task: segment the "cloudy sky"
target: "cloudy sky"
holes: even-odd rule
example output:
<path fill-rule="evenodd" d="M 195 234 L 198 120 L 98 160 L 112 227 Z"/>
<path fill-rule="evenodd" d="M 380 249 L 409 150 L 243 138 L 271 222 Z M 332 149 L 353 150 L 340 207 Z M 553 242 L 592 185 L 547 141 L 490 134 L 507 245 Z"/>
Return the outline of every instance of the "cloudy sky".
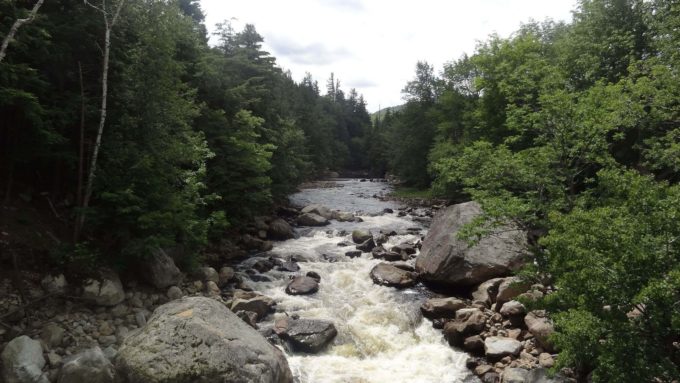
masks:
<path fill-rule="evenodd" d="M 238 30 L 246 23 L 253 24 L 265 40 L 264 48 L 275 56 L 280 67 L 291 71 L 295 80 L 300 81 L 306 72 L 310 72 L 324 91 L 326 80 L 332 71 L 340 79 L 341 88 L 347 93 L 352 87 L 365 96 L 370 111 L 403 103 L 401 89 L 414 76 L 416 61 L 423 60 L 430 62 L 439 71 L 444 63 L 458 58 L 464 53 L 472 53 L 478 41 L 483 40 L 493 32 L 507 37 L 523 23 L 532 19 L 542 21 L 547 18 L 570 21 L 576 0 L 378 0 L 201 0 L 207 23 L 210 29 L 216 23 L 229 18 Z"/>

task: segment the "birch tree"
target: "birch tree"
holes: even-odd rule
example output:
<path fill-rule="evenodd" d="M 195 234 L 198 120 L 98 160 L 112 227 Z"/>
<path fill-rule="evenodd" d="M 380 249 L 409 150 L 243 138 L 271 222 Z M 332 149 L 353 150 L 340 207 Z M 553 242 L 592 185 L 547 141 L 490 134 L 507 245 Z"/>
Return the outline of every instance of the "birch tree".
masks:
<path fill-rule="evenodd" d="M 14 39 L 14 37 L 21 26 L 31 23 L 35 18 L 39 9 L 43 4 L 45 0 L 38 0 L 30 12 L 28 17 L 16 20 L 3 40 L 0 49 L 0 63 L 4 60 L 9 43 Z"/>

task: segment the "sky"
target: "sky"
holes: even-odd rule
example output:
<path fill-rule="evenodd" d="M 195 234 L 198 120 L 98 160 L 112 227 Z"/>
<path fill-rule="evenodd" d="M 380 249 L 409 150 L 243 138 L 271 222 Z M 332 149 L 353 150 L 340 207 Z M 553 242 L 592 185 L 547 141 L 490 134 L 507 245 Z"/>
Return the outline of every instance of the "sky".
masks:
<path fill-rule="evenodd" d="M 401 91 L 407 82 L 414 78 L 417 60 L 428 61 L 439 73 L 445 63 L 460 58 L 464 53 L 472 54 L 478 42 L 484 41 L 492 32 L 508 38 L 521 24 L 531 20 L 542 21 L 546 19 L 569 21 L 577 0 L 373 0 L 201 0 L 208 28 L 212 32 L 216 23 L 230 19 L 236 30 L 240 30 L 246 23 L 255 25 L 257 31 L 265 40 L 263 48 L 275 56 L 280 67 L 291 72 L 294 80 L 300 81 L 309 71 L 324 93 L 326 82 L 332 71 L 340 81 L 340 88 L 347 94 L 352 87 L 365 96 L 370 112 L 403 103 Z"/>

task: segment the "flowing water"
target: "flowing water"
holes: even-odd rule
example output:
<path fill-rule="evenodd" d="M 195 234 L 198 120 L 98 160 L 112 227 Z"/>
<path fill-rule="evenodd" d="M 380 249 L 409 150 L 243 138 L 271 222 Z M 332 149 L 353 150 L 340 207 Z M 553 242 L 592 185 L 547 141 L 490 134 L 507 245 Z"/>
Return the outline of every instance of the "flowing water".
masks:
<path fill-rule="evenodd" d="M 293 204 L 302 206 L 312 203 L 319 203 L 331 209 L 354 212 L 365 221 L 360 223 L 331 221 L 331 225 L 318 228 L 298 228 L 299 238 L 277 243 L 270 255 L 286 259 L 294 256 L 299 262 L 301 275 L 313 270 L 321 276 L 320 289 L 316 294 L 305 296 L 289 296 L 284 290 L 290 274 L 274 270 L 266 273 L 272 282 L 248 282 L 252 288 L 274 299 L 277 303 L 276 319 L 284 313 L 297 314 L 302 318 L 315 318 L 333 321 L 339 334 L 325 351 L 314 355 L 291 353 L 286 355 L 297 382 L 308 383 L 342 382 L 346 383 L 461 382 L 469 375 L 465 366 L 466 355 L 449 347 L 444 340 L 440 331 L 432 328 L 431 322 L 422 319 L 419 307 L 426 297 L 426 291 L 422 286 L 401 290 L 374 284 L 368 273 L 379 261 L 366 252 L 359 258 L 346 258 L 344 253 L 355 248 L 336 246 L 343 240 L 351 241 L 351 231 L 357 229 L 370 229 L 373 233 L 395 231 L 399 234 L 391 237 L 385 247 L 419 240 L 426 229 L 410 216 L 398 217 L 396 213 L 381 214 L 384 208 L 399 209 L 399 204 L 379 200 L 373 196 L 389 192 L 389 186 L 384 183 L 353 180 L 339 180 L 340 188 L 306 189 L 290 197 Z M 258 258 L 251 258 L 241 266 L 246 267 Z M 414 227 L 423 231 L 414 234 Z"/>

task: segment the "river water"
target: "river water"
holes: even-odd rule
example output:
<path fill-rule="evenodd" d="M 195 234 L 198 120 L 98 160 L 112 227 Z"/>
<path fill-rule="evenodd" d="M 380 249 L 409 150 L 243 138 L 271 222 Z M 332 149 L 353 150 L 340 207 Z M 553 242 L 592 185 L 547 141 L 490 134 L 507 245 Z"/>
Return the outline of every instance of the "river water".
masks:
<path fill-rule="evenodd" d="M 303 206 L 313 203 L 319 203 L 331 209 L 357 213 L 365 222 L 338 222 L 333 220 L 329 226 L 317 228 L 298 228 L 299 238 L 276 243 L 269 255 L 287 259 L 293 256 L 299 261 L 301 275 L 313 270 L 321 276 L 320 288 L 317 293 L 307 296 L 289 296 L 284 291 L 290 274 L 274 270 L 264 273 L 273 280 L 269 282 L 248 282 L 252 288 L 274 299 L 277 303 L 276 319 L 284 313 L 297 314 L 302 318 L 315 318 L 333 321 L 339 334 L 325 351 L 315 355 L 287 353 L 288 362 L 298 383 L 399 383 L 404 382 L 427 383 L 449 383 L 462 382 L 469 375 L 465 365 L 466 355 L 448 346 L 439 330 L 433 329 L 431 322 L 422 319 L 419 308 L 426 297 L 426 291 L 422 286 L 401 290 L 374 284 L 369 275 L 370 270 L 381 261 L 373 258 L 370 253 L 365 253 L 359 258 L 344 257 L 345 252 L 355 247 L 337 247 L 338 242 L 351 241 L 351 230 L 367 229 L 374 233 L 395 231 L 399 234 L 391 237 L 385 247 L 418 240 L 427 230 L 410 216 L 398 217 L 396 211 L 403 207 L 394 202 L 382 201 L 373 196 L 389 192 L 389 184 L 378 182 L 360 182 L 356 180 L 337 180 L 340 187 L 330 188 L 306 189 L 292 196 L 291 201 L 294 205 Z M 385 208 L 395 209 L 395 213 L 382 213 Z M 421 229 L 420 233 L 414 233 L 414 228 Z M 255 262 L 256 257 L 245 262 Z"/>

